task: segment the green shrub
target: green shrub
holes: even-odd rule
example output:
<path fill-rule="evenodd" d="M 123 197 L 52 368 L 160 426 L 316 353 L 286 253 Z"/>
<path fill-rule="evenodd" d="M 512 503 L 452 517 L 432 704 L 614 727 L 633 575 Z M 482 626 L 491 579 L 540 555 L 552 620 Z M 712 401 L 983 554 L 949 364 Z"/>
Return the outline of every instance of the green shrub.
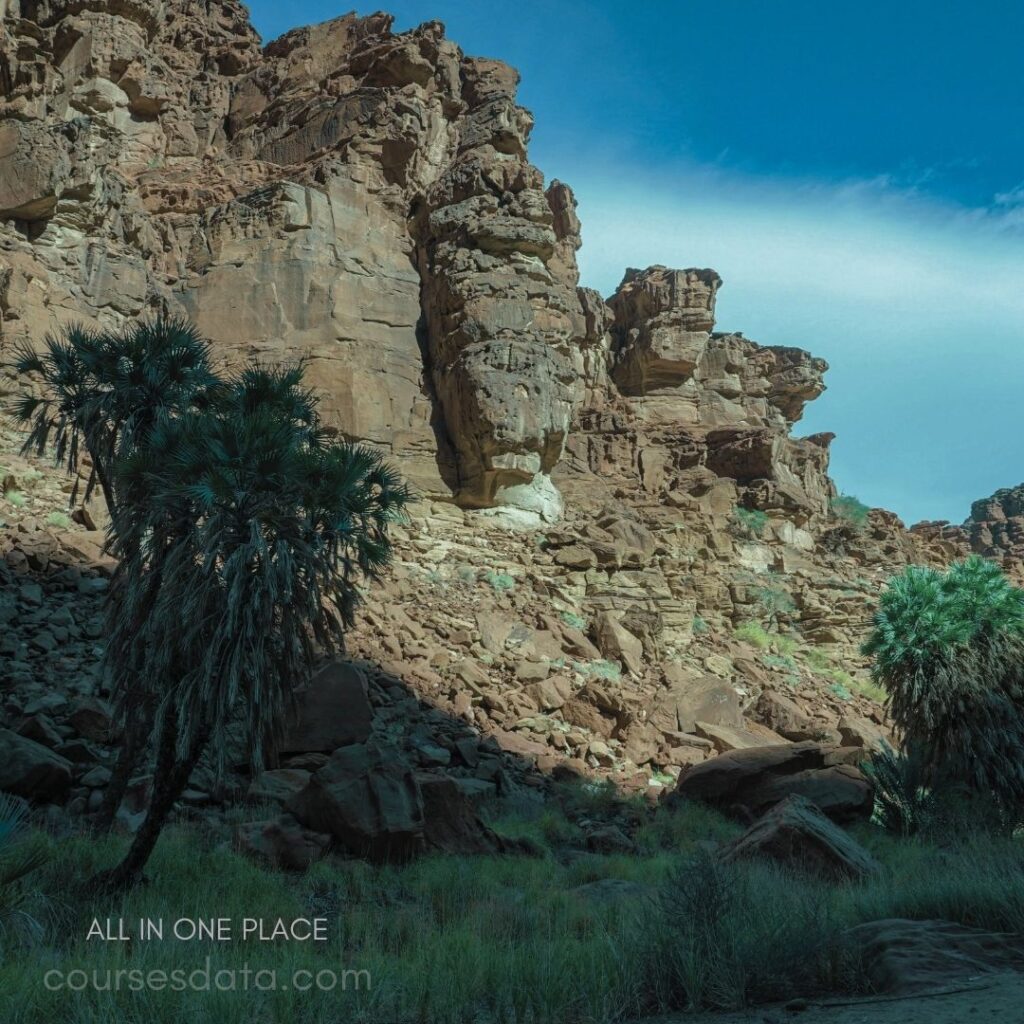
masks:
<path fill-rule="evenodd" d="M 6 500 L 12 505 L 17 508 L 23 508 L 26 504 L 26 498 L 22 492 L 15 490 L 11 490 L 5 493 Z"/>
<path fill-rule="evenodd" d="M 48 525 L 62 529 L 66 529 L 70 527 L 71 521 L 68 515 L 62 512 L 54 511 L 48 515 L 46 521 Z"/>
<path fill-rule="evenodd" d="M 763 650 L 768 650 L 772 645 L 773 638 L 760 624 L 751 621 L 743 623 L 734 630 L 734 635 L 737 639 L 745 641 Z"/>
<path fill-rule="evenodd" d="M 923 758 L 932 777 L 958 780 L 980 794 L 991 793 L 1008 805 L 1020 805 L 1024 791 L 1024 592 L 1010 584 L 996 564 L 974 555 L 942 572 L 913 566 L 891 580 L 882 596 L 864 652 L 873 657 L 872 676 L 889 694 L 890 713 L 908 748 Z"/>
<path fill-rule="evenodd" d="M 699 615 L 694 615 L 692 622 L 692 631 L 694 635 L 706 635 L 709 631 L 709 627 L 706 621 Z"/>
<path fill-rule="evenodd" d="M 498 573 L 492 570 L 486 573 L 482 578 L 498 593 L 510 590 L 515 586 L 515 578 L 507 574 Z"/>
<path fill-rule="evenodd" d="M 866 524 L 871 509 L 854 496 L 842 494 L 831 500 L 830 509 L 836 518 L 858 530 L 863 528 Z"/>
<path fill-rule="evenodd" d="M 771 583 L 754 589 L 754 594 L 755 601 L 772 624 L 777 626 L 780 614 L 789 614 L 796 610 L 796 605 L 788 591 L 779 584 L 775 583 Z"/>
<path fill-rule="evenodd" d="M 749 509 L 742 506 L 736 506 L 733 510 L 732 519 L 737 531 L 746 536 L 760 538 L 768 522 L 768 516 L 763 510 Z"/>
<path fill-rule="evenodd" d="M 798 992 L 804 996 L 863 986 L 859 960 L 845 934 L 847 911 L 827 888 L 764 863 L 731 865 L 706 852 L 677 865 L 660 888 L 653 926 L 659 964 L 655 979 L 662 1005 L 685 1010 L 738 1008 L 751 1004 L 787 998 Z"/>
<path fill-rule="evenodd" d="M 564 610 L 561 614 L 562 621 L 567 625 L 578 630 L 585 630 L 587 626 L 587 620 L 582 616 Z"/>

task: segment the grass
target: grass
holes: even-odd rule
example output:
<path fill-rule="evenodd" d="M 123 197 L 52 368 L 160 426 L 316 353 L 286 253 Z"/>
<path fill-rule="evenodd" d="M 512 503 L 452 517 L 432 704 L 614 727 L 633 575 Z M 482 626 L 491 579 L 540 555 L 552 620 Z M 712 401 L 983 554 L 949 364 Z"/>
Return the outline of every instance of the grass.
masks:
<path fill-rule="evenodd" d="M 59 511 L 54 511 L 47 516 L 46 523 L 51 526 L 63 529 L 69 528 L 71 524 L 71 518 L 66 514 Z"/>
<path fill-rule="evenodd" d="M 722 867 L 706 848 L 735 836 L 741 827 L 699 804 L 651 811 L 603 786 L 576 785 L 492 819 L 500 832 L 533 838 L 538 857 L 429 857 L 405 866 L 377 866 L 331 858 L 302 876 L 271 873 L 228 849 L 218 834 L 180 825 L 167 830 L 151 863 L 150 883 L 120 898 L 92 898 L 79 883 L 120 854 L 124 839 L 75 837 L 50 844 L 52 859 L 37 872 L 41 891 L 61 894 L 59 903 L 35 909 L 46 930 L 42 942 L 5 949 L 0 968 L 5 1024 L 136 1022 L 151 1024 L 332 1024 L 339 1021 L 456 1024 L 469 1021 L 604 1024 L 683 1009 L 737 1007 L 768 1000 L 863 990 L 866 984 L 857 952 L 843 936 L 852 925 L 885 918 L 942 919 L 993 930 L 1024 932 L 1024 849 L 1018 840 L 975 834 L 936 846 L 920 839 L 901 839 L 865 823 L 854 834 L 885 866 L 881 874 L 860 883 L 833 884 L 762 861 Z M 40 982 L 47 971 L 182 971 L 202 969 L 208 957 L 212 968 L 273 972 L 281 986 L 298 970 L 330 971 L 345 981 L 333 990 L 232 991 L 115 991 L 49 992 Z M 581 842 L 581 821 L 600 812 L 636 822 L 634 855 L 560 854 Z M 248 917 L 268 920 L 326 917 L 328 940 L 322 943 L 237 941 L 241 920 Z M 122 918 L 132 933 L 140 916 L 165 920 L 164 941 L 86 942 L 92 919 Z M 179 941 L 169 935 L 174 919 L 231 918 L 235 941 Z M 579 887 L 597 882 L 625 887 L 626 896 L 587 896 Z"/>
<path fill-rule="evenodd" d="M 10 490 L 5 493 L 6 500 L 12 505 L 17 508 L 23 508 L 26 504 L 27 499 L 23 493 L 17 490 Z"/>
<path fill-rule="evenodd" d="M 862 529 L 866 524 L 871 509 L 853 495 L 841 494 L 830 501 L 830 509 L 835 517 L 856 529 Z"/>
<path fill-rule="evenodd" d="M 699 615 L 694 615 L 692 622 L 692 631 L 694 635 L 706 635 L 709 631 L 709 627 L 706 621 Z"/>
<path fill-rule="evenodd" d="M 790 658 L 797 649 L 797 644 L 792 638 L 768 631 L 758 623 L 749 621 L 742 624 L 735 629 L 733 634 L 735 638 L 746 642 L 763 651 L 773 651 L 779 655 Z"/>

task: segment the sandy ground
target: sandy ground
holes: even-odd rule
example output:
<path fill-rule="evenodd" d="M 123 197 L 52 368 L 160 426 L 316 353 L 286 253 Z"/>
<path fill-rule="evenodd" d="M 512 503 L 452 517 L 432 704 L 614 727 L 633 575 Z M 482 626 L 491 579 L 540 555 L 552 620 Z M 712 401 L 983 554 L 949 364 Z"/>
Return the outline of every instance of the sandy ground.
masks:
<path fill-rule="evenodd" d="M 1001 1024 L 1024 1024 L 1024 975 L 1014 973 L 1000 975 L 942 992 L 917 994 L 909 997 L 809 1002 L 803 1010 L 779 1006 L 735 1013 L 670 1016 L 649 1020 L 642 1024 L 959 1024 L 963 1022 L 997 1022 Z"/>

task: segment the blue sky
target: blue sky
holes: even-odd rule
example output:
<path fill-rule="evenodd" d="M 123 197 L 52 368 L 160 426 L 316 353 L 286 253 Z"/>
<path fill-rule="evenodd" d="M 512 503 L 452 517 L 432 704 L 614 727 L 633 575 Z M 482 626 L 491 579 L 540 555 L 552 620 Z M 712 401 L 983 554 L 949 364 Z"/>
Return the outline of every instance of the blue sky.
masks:
<path fill-rule="evenodd" d="M 713 266 L 723 276 L 718 328 L 741 331 L 762 344 L 796 344 L 829 360 L 828 392 L 808 408 L 799 432 L 834 431 L 832 474 L 841 489 L 912 521 L 935 518 L 962 521 L 972 500 L 1024 480 L 1024 435 L 1018 416 L 1024 379 L 1024 129 L 1024 4 L 1014 0 L 824 3 L 819 0 L 652 0 L 636 5 L 614 0 L 519 0 L 509 4 L 464 0 L 393 0 L 388 6 L 401 30 L 436 17 L 466 52 L 504 59 L 522 71 L 521 102 L 537 115 L 530 157 L 547 175 L 570 182 L 578 196 L 585 235 L 580 260 L 583 283 L 612 293 L 627 265 Z M 325 20 L 352 8 L 332 0 L 306 0 L 302 5 L 252 0 L 253 21 L 266 41 L 297 24 Z"/>

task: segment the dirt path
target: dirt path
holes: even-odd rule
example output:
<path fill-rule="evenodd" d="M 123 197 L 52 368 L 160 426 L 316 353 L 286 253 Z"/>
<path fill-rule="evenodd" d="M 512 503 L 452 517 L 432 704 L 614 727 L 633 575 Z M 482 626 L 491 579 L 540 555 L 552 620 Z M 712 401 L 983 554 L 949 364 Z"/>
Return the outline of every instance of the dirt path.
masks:
<path fill-rule="evenodd" d="M 647 1020 L 642 1024 L 955 1024 L 981 1022 L 997 1024 L 1024 1024 L 1024 975 L 1013 973 L 994 976 L 970 986 L 965 985 L 945 992 L 919 994 L 911 997 L 811 1002 L 802 1011 L 779 1006 L 726 1014 L 680 1015 Z"/>

